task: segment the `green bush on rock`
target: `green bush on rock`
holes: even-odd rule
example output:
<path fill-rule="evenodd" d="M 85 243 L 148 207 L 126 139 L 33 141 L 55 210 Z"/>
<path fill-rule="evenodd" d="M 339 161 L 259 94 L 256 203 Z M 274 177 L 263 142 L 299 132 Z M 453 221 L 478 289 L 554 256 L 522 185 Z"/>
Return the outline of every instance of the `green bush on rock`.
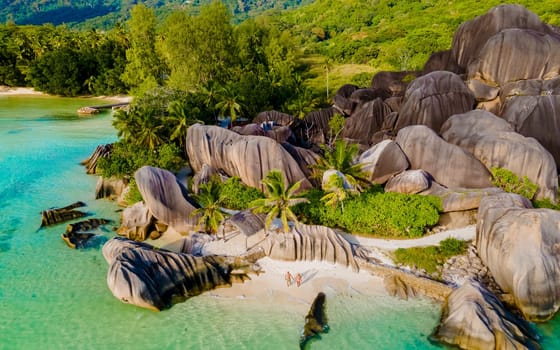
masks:
<path fill-rule="evenodd" d="M 437 197 L 417 195 L 409 195 L 397 193 L 384 193 L 379 186 L 374 186 L 360 195 L 347 199 L 345 203 L 344 211 L 324 204 L 320 199 L 326 194 L 322 191 L 317 189 L 310 190 L 306 195 L 310 202 L 296 206 L 294 210 L 303 222 L 339 228 L 351 233 L 380 236 L 401 237 L 418 237 L 423 235 L 425 228 L 435 225 L 438 221 L 441 208 L 441 200 Z"/>
<path fill-rule="evenodd" d="M 538 189 L 538 185 L 530 181 L 526 175 L 521 178 L 508 169 L 502 168 L 492 167 L 491 172 L 493 177 L 492 182 L 495 186 L 502 188 L 505 192 L 515 193 L 532 200 L 534 196 Z"/>
<path fill-rule="evenodd" d="M 467 242 L 453 238 L 448 238 L 442 241 L 441 241 L 439 246 L 417 247 L 407 249 L 401 248 L 397 249 L 394 253 L 394 258 L 396 263 L 408 266 L 413 266 L 417 268 L 426 270 L 427 273 L 431 274 L 438 271 L 438 267 L 443 265 L 447 259 L 453 256 L 463 254 L 466 250 Z"/>
<path fill-rule="evenodd" d="M 255 188 L 247 186 L 241 182 L 240 177 L 232 177 L 221 185 L 221 194 L 223 197 L 222 205 L 226 208 L 236 210 L 243 210 L 248 209 L 251 202 L 257 199 L 264 197 L 262 192 Z"/>

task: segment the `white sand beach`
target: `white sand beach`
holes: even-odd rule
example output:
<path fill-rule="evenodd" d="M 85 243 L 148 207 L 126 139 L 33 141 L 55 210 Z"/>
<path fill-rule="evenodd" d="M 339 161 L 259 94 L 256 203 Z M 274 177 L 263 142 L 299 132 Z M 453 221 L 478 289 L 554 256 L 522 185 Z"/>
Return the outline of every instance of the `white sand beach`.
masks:
<path fill-rule="evenodd" d="M 289 304 L 302 309 L 308 308 L 317 294 L 323 291 L 327 296 L 340 295 L 350 296 L 354 295 L 383 296 L 387 295 L 382 278 L 362 269 L 358 273 L 344 266 L 332 264 L 324 261 L 279 261 L 265 257 L 258 261 L 263 273 L 250 275 L 251 280 L 241 283 L 236 283 L 230 288 L 221 288 L 206 292 L 206 295 L 222 298 L 257 299 Z M 349 241 L 360 244 L 374 253 L 378 252 L 382 260 L 384 253 L 403 247 L 436 245 L 442 240 L 449 237 L 453 237 L 464 240 L 472 240 L 475 235 L 475 225 L 459 229 L 444 231 L 421 238 L 410 240 L 397 240 L 379 239 L 347 235 Z M 246 243 L 245 236 L 234 231 L 226 235 L 226 240 L 218 239 L 204 245 L 204 254 L 222 254 L 235 256 L 246 252 Z M 160 239 L 148 243 L 171 250 L 177 250 L 177 246 L 184 236 L 169 230 Z M 287 271 L 291 274 L 293 278 L 291 285 L 287 287 L 286 276 Z M 295 282 L 295 278 L 298 273 L 302 275 L 302 284 L 298 287 Z"/>
<path fill-rule="evenodd" d="M 33 88 L 27 87 L 16 87 L 0 86 L 0 96 L 51 96 L 51 95 L 38 91 Z M 109 102 L 120 103 L 131 102 L 133 98 L 132 96 L 124 95 L 117 95 L 115 96 L 86 96 L 88 97 L 81 96 L 79 97 L 99 99 L 104 100 Z"/>

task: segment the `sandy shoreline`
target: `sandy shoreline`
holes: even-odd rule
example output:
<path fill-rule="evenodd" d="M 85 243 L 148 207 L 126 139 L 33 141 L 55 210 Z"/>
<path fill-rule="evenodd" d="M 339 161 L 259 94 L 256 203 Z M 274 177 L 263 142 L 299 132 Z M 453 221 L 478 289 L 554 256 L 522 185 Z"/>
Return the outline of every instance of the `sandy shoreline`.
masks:
<path fill-rule="evenodd" d="M 0 86 L 0 96 L 36 96 L 55 97 L 55 96 L 38 91 L 28 87 L 14 87 Z M 81 98 L 89 98 L 96 99 L 105 100 L 109 102 L 120 103 L 129 102 L 132 100 L 132 96 L 122 95 L 115 96 L 78 96 Z"/>
<path fill-rule="evenodd" d="M 262 269 L 262 273 L 249 275 L 251 279 L 241 283 L 236 283 L 230 288 L 220 288 L 205 293 L 206 295 L 219 298 L 250 299 L 281 303 L 295 307 L 301 312 L 305 312 L 319 292 L 324 292 L 328 297 L 360 295 L 373 296 L 388 296 L 384 286 L 383 278 L 362 269 L 358 272 L 354 272 L 349 268 L 323 261 L 278 261 L 266 257 L 259 260 L 258 264 Z M 354 241 L 373 251 L 377 250 L 382 254 L 388 250 L 393 250 L 402 247 L 433 245 L 448 237 L 453 237 L 465 240 L 473 239 L 475 232 L 474 225 L 455 230 L 449 230 L 418 239 L 410 240 L 392 240 L 367 238 L 350 235 L 347 239 Z M 230 233 L 226 241 L 219 239 L 206 243 L 203 250 L 203 254 L 221 254 L 233 256 L 243 254 L 246 250 L 244 236 L 240 234 Z M 148 243 L 171 250 L 177 250 L 176 246 L 184 237 L 173 231 L 168 231 L 160 239 Z M 287 286 L 285 277 L 288 270 L 294 278 L 298 273 L 302 275 L 302 285 L 298 288 L 293 280 L 291 286 Z"/>

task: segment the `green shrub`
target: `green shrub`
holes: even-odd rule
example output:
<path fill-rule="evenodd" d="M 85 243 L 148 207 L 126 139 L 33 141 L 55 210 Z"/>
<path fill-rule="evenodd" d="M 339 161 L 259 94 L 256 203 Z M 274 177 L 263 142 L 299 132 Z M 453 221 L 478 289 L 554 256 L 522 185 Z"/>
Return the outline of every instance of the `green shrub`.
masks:
<path fill-rule="evenodd" d="M 395 262 L 401 264 L 409 266 L 414 266 L 417 268 L 426 270 L 426 272 L 431 274 L 438 271 L 438 267 L 442 266 L 446 260 L 453 256 L 463 254 L 465 253 L 467 245 L 465 241 L 458 240 L 454 238 L 448 238 L 442 241 L 441 241 L 439 246 L 419 247 L 410 248 L 406 249 L 402 248 L 397 249 L 394 253 Z"/>
<path fill-rule="evenodd" d="M 147 165 L 169 170 L 176 171 L 180 169 L 186 162 L 181 156 L 181 151 L 175 144 L 165 144 L 153 150 L 123 141 L 119 141 L 113 144 L 113 149 L 109 157 L 99 159 L 98 163 L 98 167 L 102 176 L 107 177 L 115 176 L 120 178 L 127 177 L 132 177 L 135 171 L 141 167 Z"/>
<path fill-rule="evenodd" d="M 502 168 L 497 168 L 495 167 L 490 169 L 493 177 L 492 183 L 496 186 L 502 188 L 505 192 L 515 193 L 532 200 L 538 189 L 538 185 L 535 184 L 530 181 L 527 176 L 523 176 L 523 178 L 520 178 L 510 170 Z"/>
<path fill-rule="evenodd" d="M 139 190 L 136 182 L 133 176 L 130 181 L 128 185 L 128 190 L 124 197 L 124 199 L 129 206 L 131 206 L 136 203 L 144 200 Z"/>
<path fill-rule="evenodd" d="M 316 189 L 309 190 L 305 197 L 311 202 L 297 206 L 293 209 L 303 222 L 339 228 L 351 233 L 391 237 L 418 237 L 423 235 L 425 228 L 435 225 L 438 221 L 441 208 L 441 201 L 438 197 L 415 195 L 408 195 L 397 193 L 384 193 L 379 186 L 374 186 L 360 195 L 349 198 L 345 201 L 344 211 L 325 205 L 320 199 L 326 194 L 320 190 Z"/>
<path fill-rule="evenodd" d="M 222 184 L 221 190 L 221 194 L 223 197 L 222 205 L 227 208 L 237 210 L 244 210 L 249 208 L 249 203 L 257 199 L 264 197 L 261 191 L 255 188 L 247 186 L 241 182 L 240 177 L 232 177 Z"/>

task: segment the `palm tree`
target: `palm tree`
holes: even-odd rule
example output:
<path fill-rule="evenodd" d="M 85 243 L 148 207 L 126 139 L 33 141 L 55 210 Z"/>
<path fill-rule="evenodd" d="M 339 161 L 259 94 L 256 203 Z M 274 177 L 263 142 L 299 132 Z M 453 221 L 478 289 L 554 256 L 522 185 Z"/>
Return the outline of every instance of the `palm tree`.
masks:
<path fill-rule="evenodd" d="M 197 106 L 189 110 L 185 102 L 178 100 L 171 102 L 167 109 L 169 114 L 165 121 L 171 125 L 172 131 L 170 138 L 171 141 L 179 138 L 179 144 L 182 150 L 186 141 L 187 129 L 194 124 L 201 121 L 195 117 L 200 114 L 200 110 Z"/>
<path fill-rule="evenodd" d="M 265 188 L 265 198 L 255 200 L 250 203 L 250 205 L 256 213 L 267 213 L 265 224 L 265 229 L 268 230 L 274 218 L 280 216 L 283 225 L 284 233 L 289 231 L 288 219 L 297 222 L 297 218 L 290 208 L 296 204 L 308 202 L 307 198 L 301 198 L 301 196 L 296 194 L 301 185 L 302 180 L 295 183 L 286 189 L 284 183 L 283 174 L 280 170 L 274 169 L 269 172 L 265 178 L 261 181 Z"/>
<path fill-rule="evenodd" d="M 197 224 L 199 228 L 203 226 L 205 231 L 213 234 L 217 233 L 219 227 L 221 223 L 225 218 L 220 208 L 224 200 L 223 196 L 221 194 L 221 185 L 218 181 L 212 180 L 207 183 L 200 186 L 198 194 L 194 194 L 193 196 L 197 202 L 201 205 L 201 207 L 193 211 L 191 215 L 201 215 Z"/>
<path fill-rule="evenodd" d="M 222 88 L 217 94 L 216 97 L 219 101 L 215 104 L 215 108 L 224 116 L 229 115 L 232 124 L 236 119 L 244 106 L 241 101 L 242 101 L 242 97 L 238 94 L 232 86 L 228 84 L 227 86 Z"/>
<path fill-rule="evenodd" d="M 327 205 L 334 207 L 337 207 L 340 203 L 342 212 L 344 211 L 344 201 L 351 195 L 357 194 L 358 192 L 354 187 L 345 185 L 344 178 L 340 176 L 340 173 L 333 172 L 326 180 L 327 181 L 322 184 L 322 188 L 326 193 L 320 200 L 324 202 L 326 206 Z"/>
<path fill-rule="evenodd" d="M 139 145 L 148 147 L 150 150 L 154 150 L 157 146 L 161 145 L 164 141 L 158 133 L 158 131 L 162 129 L 163 125 L 158 125 L 150 126 L 146 125 L 142 126 L 138 134 L 137 144 Z"/>
<path fill-rule="evenodd" d="M 327 170 L 338 170 L 345 176 L 350 184 L 360 189 L 369 185 L 367 178 L 367 174 L 362 170 L 362 164 L 354 164 L 354 159 L 358 153 L 359 149 L 357 144 L 350 144 L 343 140 L 336 140 L 333 146 L 329 147 L 325 145 L 322 146 L 323 152 L 323 157 L 319 158 L 316 165 L 313 166 L 314 176 L 316 178 L 322 179 L 323 173 Z"/>

